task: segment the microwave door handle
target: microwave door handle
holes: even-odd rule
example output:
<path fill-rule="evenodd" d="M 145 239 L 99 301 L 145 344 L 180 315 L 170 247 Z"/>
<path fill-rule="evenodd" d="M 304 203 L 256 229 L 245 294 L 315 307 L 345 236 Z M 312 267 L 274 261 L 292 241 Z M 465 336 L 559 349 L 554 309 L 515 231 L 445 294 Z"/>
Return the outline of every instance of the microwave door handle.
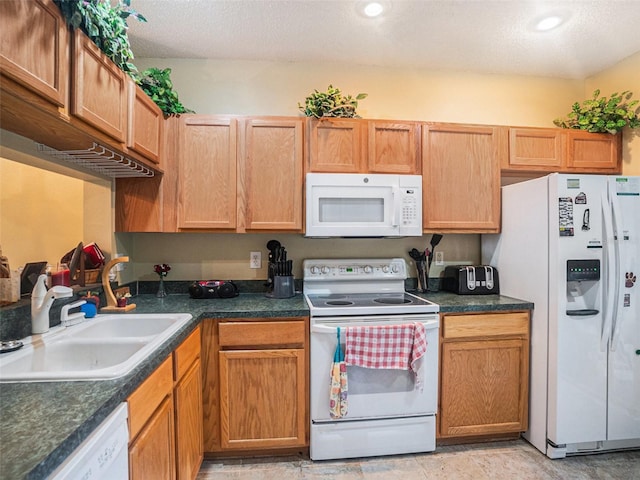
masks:
<path fill-rule="evenodd" d="M 399 226 L 400 222 L 400 216 L 402 207 L 401 206 L 401 197 L 400 190 L 399 186 L 392 186 L 392 194 L 393 222 L 392 226 L 395 228 Z"/>

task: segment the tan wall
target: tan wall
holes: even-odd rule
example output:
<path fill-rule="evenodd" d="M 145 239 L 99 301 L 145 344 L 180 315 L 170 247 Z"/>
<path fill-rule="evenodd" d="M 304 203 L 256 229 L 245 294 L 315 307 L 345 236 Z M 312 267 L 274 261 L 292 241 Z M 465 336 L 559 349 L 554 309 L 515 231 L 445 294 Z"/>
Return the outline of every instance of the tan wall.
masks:
<path fill-rule="evenodd" d="M 620 92 L 628 90 L 634 93 L 632 100 L 640 100 L 640 51 L 619 63 L 613 67 L 603 72 L 586 79 L 585 84 L 585 98 L 591 97 L 595 89 L 600 89 L 602 95 L 610 96 L 611 93 Z M 623 131 L 623 173 L 626 175 L 640 175 L 640 129 L 631 130 L 627 128 Z"/>
<path fill-rule="evenodd" d="M 80 241 L 84 243 L 95 242 L 109 254 L 113 240 L 113 211 L 111 181 L 78 172 L 74 169 L 51 161 L 36 151 L 34 142 L 5 131 L 1 131 L 0 158 L 0 242 L 3 252 L 9 259 L 13 270 L 28 262 L 45 261 L 53 265 L 57 264 L 62 256 L 77 245 Z"/>
<path fill-rule="evenodd" d="M 375 118 L 553 127 L 552 120 L 568 111 L 574 99 L 583 96 L 583 81 L 532 77 L 437 72 L 421 69 L 393 69 L 374 67 L 299 63 L 168 59 L 136 59 L 139 69 L 151 67 L 172 67 L 172 80 L 183 104 L 203 114 L 299 115 L 297 104 L 315 89 L 324 91 L 330 83 L 346 94 L 368 93 L 368 97 L 360 102 L 358 112 L 362 117 Z"/>

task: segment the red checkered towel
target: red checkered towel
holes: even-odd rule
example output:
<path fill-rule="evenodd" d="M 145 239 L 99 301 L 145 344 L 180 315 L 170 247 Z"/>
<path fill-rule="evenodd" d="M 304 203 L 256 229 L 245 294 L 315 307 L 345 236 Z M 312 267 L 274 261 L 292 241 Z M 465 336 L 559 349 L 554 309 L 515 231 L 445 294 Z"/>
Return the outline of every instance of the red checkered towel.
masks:
<path fill-rule="evenodd" d="M 420 374 L 422 359 L 427 349 L 426 331 L 423 323 L 380 326 L 367 326 L 349 327 L 345 329 L 345 361 L 347 365 L 378 369 L 396 369 L 411 370 L 415 373 L 416 388 L 421 388 L 421 378 Z"/>

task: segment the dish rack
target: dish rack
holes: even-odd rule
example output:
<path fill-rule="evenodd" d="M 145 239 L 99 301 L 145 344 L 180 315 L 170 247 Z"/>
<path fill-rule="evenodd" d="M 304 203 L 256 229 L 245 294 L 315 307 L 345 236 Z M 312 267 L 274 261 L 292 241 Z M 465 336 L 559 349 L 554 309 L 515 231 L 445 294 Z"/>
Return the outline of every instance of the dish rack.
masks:
<path fill-rule="evenodd" d="M 82 150 L 68 150 L 60 151 L 43 144 L 36 143 L 38 151 L 46 154 L 56 159 L 62 160 L 82 167 L 106 176 L 113 178 L 144 177 L 154 177 L 155 171 L 136 161 L 135 161 L 94 142 L 92 147 Z"/>

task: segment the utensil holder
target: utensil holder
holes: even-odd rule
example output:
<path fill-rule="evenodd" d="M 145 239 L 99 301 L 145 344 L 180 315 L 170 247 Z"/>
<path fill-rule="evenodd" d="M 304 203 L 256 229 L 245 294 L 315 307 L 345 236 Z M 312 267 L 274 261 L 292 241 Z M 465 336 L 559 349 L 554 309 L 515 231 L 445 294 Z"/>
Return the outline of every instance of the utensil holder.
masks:
<path fill-rule="evenodd" d="M 295 291 L 294 276 L 275 276 L 274 281 L 272 294 L 272 298 L 289 298 L 295 296 Z"/>
<path fill-rule="evenodd" d="M 417 290 L 420 292 L 428 292 L 428 275 L 429 269 L 428 264 L 426 260 L 415 261 L 417 273 Z"/>

